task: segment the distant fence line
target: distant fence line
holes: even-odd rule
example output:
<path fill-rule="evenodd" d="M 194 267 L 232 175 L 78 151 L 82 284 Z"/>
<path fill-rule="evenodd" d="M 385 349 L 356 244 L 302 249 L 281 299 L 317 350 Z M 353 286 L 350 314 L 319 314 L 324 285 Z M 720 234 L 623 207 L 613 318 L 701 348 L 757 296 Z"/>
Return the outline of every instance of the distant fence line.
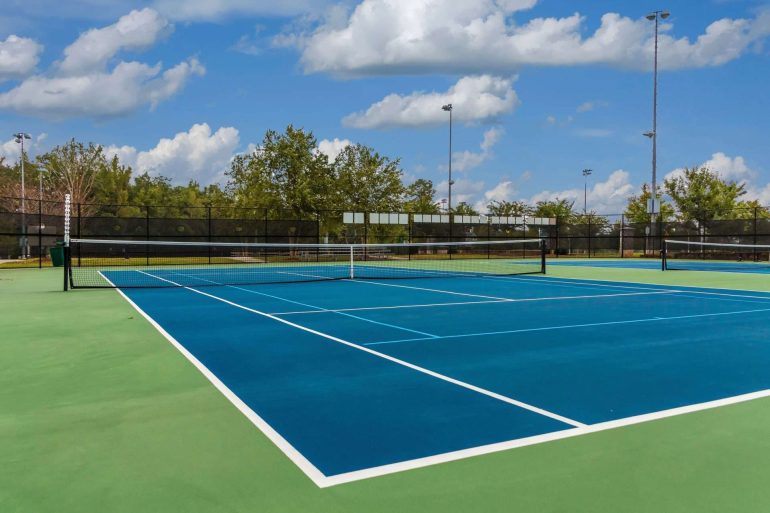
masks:
<path fill-rule="evenodd" d="M 351 217 L 350 212 L 326 211 L 298 214 L 290 211 L 253 208 L 202 206 L 90 205 L 73 205 L 71 229 L 72 237 L 135 240 L 182 240 L 206 242 L 334 243 L 376 243 L 435 242 L 532 238 L 545 238 L 550 256 L 615 257 L 656 256 L 664 238 L 706 242 L 770 244 L 770 221 L 757 209 L 736 211 L 733 219 L 685 221 L 630 222 L 625 215 L 590 215 L 578 217 L 579 223 L 530 217 L 470 216 L 401 212 L 386 223 L 384 213 Z M 27 255 L 26 264 L 43 266 L 47 259 L 48 249 L 64 236 L 63 203 L 30 199 L 25 202 L 25 212 L 21 211 L 19 198 L 0 198 L 0 260 L 18 260 Z"/>

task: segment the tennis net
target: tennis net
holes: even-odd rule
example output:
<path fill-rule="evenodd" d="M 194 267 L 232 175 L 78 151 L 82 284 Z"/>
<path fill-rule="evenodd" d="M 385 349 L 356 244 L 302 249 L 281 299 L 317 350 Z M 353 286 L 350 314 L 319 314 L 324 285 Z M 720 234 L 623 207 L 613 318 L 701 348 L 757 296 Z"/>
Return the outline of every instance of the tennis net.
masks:
<path fill-rule="evenodd" d="M 695 242 L 679 240 L 665 240 L 663 255 L 663 270 L 686 270 L 709 271 L 742 272 L 759 272 L 763 269 L 770 269 L 770 245 Z"/>
<path fill-rule="evenodd" d="M 382 244 L 284 244 L 72 239 L 65 251 L 65 288 L 132 287 L 153 287 L 231 285 L 349 279 L 419 278 L 480 275 L 513 275 L 545 272 L 545 243 L 539 239 L 489 241 Z"/>

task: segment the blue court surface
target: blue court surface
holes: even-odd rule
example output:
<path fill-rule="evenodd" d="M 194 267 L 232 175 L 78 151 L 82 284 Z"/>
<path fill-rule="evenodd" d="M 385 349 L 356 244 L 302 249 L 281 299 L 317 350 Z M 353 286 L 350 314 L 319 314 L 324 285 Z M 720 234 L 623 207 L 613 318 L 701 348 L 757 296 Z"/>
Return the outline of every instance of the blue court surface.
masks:
<path fill-rule="evenodd" d="M 268 436 L 319 485 L 327 485 L 496 450 L 594 431 L 763 395 L 770 389 L 770 293 L 571 280 L 532 276 L 378 280 L 338 280 L 325 282 L 126 290 L 121 291 L 147 316 Z"/>
<path fill-rule="evenodd" d="M 676 260 L 670 259 L 668 265 L 670 271 L 683 270 L 717 272 L 730 272 L 760 274 L 770 274 L 770 262 L 752 262 L 748 261 L 740 262 L 705 260 Z M 582 259 L 578 260 L 560 259 L 549 259 L 548 265 L 561 266 L 605 268 L 640 269 L 661 270 L 662 265 L 660 259 L 623 258 L 625 259 Z"/>

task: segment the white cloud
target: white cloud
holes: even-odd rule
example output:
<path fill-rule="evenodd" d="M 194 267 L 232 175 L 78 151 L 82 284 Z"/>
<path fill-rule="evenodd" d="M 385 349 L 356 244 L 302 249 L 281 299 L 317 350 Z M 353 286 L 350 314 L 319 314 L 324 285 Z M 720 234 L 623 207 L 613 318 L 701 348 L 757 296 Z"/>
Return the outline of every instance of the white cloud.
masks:
<path fill-rule="evenodd" d="M 96 72 L 80 76 L 55 77 L 35 76 L 27 79 L 14 89 L 0 94 L 0 107 L 22 113 L 57 119 L 73 117 L 86 117 L 101 118 L 125 115 L 144 105 L 148 105 L 153 108 L 182 89 L 191 76 L 205 74 L 205 68 L 195 59 L 191 59 L 161 73 L 161 64 L 151 66 L 136 62 L 122 62 L 109 72 Z"/>
<path fill-rule="evenodd" d="M 644 69 L 651 67 L 653 47 L 652 24 L 642 17 L 633 19 L 612 12 L 602 16 L 600 26 L 592 33 L 586 34 L 586 19 L 579 14 L 561 18 L 536 18 L 519 25 L 511 18 L 514 13 L 533 6 L 536 2 L 504 2 L 489 0 L 466 0 L 461 3 L 451 0 L 364 0 L 349 14 L 345 25 L 322 23 L 311 33 L 296 36 L 302 47 L 301 61 L 306 71 L 361 75 L 393 73 L 472 73 L 515 70 L 524 65 L 574 66 L 579 65 L 606 65 L 623 68 Z M 711 24 L 694 40 L 669 35 L 673 28 L 670 23 L 662 24 L 660 65 L 663 69 L 694 68 L 720 65 L 736 59 L 770 34 L 770 13 L 764 12 L 754 19 L 721 19 Z"/>
<path fill-rule="evenodd" d="M 115 23 L 103 28 L 89 30 L 79 36 L 77 40 L 63 50 L 65 57 L 59 66 L 59 73 L 66 75 L 76 75 L 102 69 L 115 54 L 122 50 L 132 50 L 137 51 L 149 48 L 172 31 L 174 27 L 156 11 L 146 8 L 141 10 L 135 10 L 122 17 Z"/>
<path fill-rule="evenodd" d="M 259 55 L 263 52 L 263 47 L 264 43 L 260 40 L 260 34 L 264 31 L 265 27 L 261 25 L 256 25 L 252 34 L 243 34 L 239 39 L 231 48 L 231 50 L 248 55 L 254 56 Z"/>
<path fill-rule="evenodd" d="M 319 142 L 318 151 L 326 155 L 330 161 L 334 161 L 344 149 L 352 144 L 351 140 L 345 139 L 341 140 L 337 138 L 330 140 L 325 139 Z"/>
<path fill-rule="evenodd" d="M 155 176 L 160 175 L 170 178 L 176 183 L 184 183 L 192 179 L 204 185 L 222 181 L 224 172 L 239 143 L 239 131 L 233 127 L 221 127 L 213 134 L 209 124 L 194 124 L 189 131 L 177 133 L 174 137 L 161 139 L 155 147 L 146 151 L 140 151 L 130 146 L 109 146 L 104 150 L 108 157 L 118 156 L 122 164 L 131 166 L 139 173 L 146 172 Z"/>
<path fill-rule="evenodd" d="M 588 190 L 587 199 L 589 211 L 595 211 L 599 213 L 620 213 L 624 211 L 628 198 L 636 192 L 636 188 L 630 181 L 630 174 L 623 170 L 615 170 L 605 181 L 593 184 Z M 540 201 L 549 201 L 559 199 L 567 199 L 575 202 L 575 209 L 582 212 L 584 193 L 583 187 L 558 191 L 543 191 L 531 197 L 527 202 L 533 205 Z"/>
<path fill-rule="evenodd" d="M 472 122 L 486 120 L 511 112 L 520 103 L 512 86 L 515 79 L 507 79 L 485 75 L 463 77 L 447 91 L 442 93 L 434 92 L 429 93 L 417 92 L 407 96 L 392 94 L 372 105 L 364 112 L 359 112 L 348 115 L 343 120 L 344 125 L 357 128 L 414 127 L 445 123 L 449 115 L 440 108 L 450 102 L 453 106 L 453 119 L 463 122 Z"/>
<path fill-rule="evenodd" d="M 754 170 L 750 169 L 741 155 L 733 158 L 722 152 L 713 153 L 711 158 L 700 164 L 700 167 L 705 167 L 718 174 L 722 179 L 735 181 L 739 183 L 746 183 L 755 177 L 757 174 Z M 683 176 L 684 172 L 684 168 L 677 168 L 666 174 L 664 179 L 669 179 Z"/>
<path fill-rule="evenodd" d="M 463 172 L 477 167 L 487 160 L 492 157 L 492 149 L 502 136 L 505 131 L 501 128 L 494 127 L 484 132 L 484 138 L 480 146 L 481 152 L 475 152 L 466 151 L 454 153 L 452 159 L 453 169 Z"/>
<path fill-rule="evenodd" d="M 484 198 L 488 203 L 492 201 L 508 201 L 512 200 L 516 192 L 515 186 L 512 181 L 501 181 L 493 188 L 484 193 Z"/>
<path fill-rule="evenodd" d="M 35 67 L 39 61 L 39 55 L 43 49 L 42 45 L 32 39 L 9 35 L 4 41 L 0 41 L 0 82 L 6 80 L 23 76 L 31 72 Z"/>
<path fill-rule="evenodd" d="M 164 70 L 161 63 L 153 65 L 137 62 L 119 62 L 110 70 L 104 69 L 108 61 L 121 49 L 140 49 L 152 45 L 169 30 L 170 25 L 154 11 L 145 9 L 122 17 L 118 22 L 107 27 L 86 32 L 65 50 L 65 59 L 60 63 L 53 65 L 50 74 L 30 76 L 14 88 L 0 94 L 0 109 L 7 109 L 29 115 L 58 119 L 78 117 L 104 118 L 124 115 L 144 106 L 152 108 L 180 91 L 191 77 L 204 75 L 205 69 L 195 57 Z"/>
<path fill-rule="evenodd" d="M 757 187 L 750 185 L 746 188 L 747 193 L 744 198 L 748 200 L 756 200 L 762 205 L 770 205 L 770 182 L 761 187 Z"/>
<path fill-rule="evenodd" d="M 453 208 L 461 202 L 474 203 L 476 198 L 484 191 L 485 181 L 476 181 L 465 179 L 454 180 L 452 188 L 452 204 Z M 437 198 L 448 198 L 448 181 L 444 180 L 436 185 Z"/>
<path fill-rule="evenodd" d="M 155 8 L 169 17 L 177 20 L 194 21 L 214 21 L 235 16 L 285 16 L 298 15 L 316 11 L 329 2 L 317 0 L 283 0 L 279 1 L 269 0 L 155 0 L 153 4 Z"/>
<path fill-rule="evenodd" d="M 738 156 L 733 159 L 722 152 L 718 152 L 713 154 L 711 159 L 708 160 L 702 165 L 718 173 L 724 179 L 741 182 L 752 178 L 757 174 L 749 168 L 742 156 Z"/>
<path fill-rule="evenodd" d="M 121 165 L 131 167 L 136 169 L 136 163 L 138 151 L 135 147 L 126 145 L 122 146 L 111 145 L 104 148 L 104 153 L 107 159 L 111 160 L 115 157 L 117 157 Z"/>
<path fill-rule="evenodd" d="M 757 200 L 764 205 L 770 205 L 770 183 L 764 184 L 757 184 L 756 181 L 760 174 L 757 170 L 753 169 L 746 163 L 745 158 L 741 156 L 731 157 L 722 152 L 717 152 L 712 154 L 711 158 L 699 165 L 717 173 L 722 179 L 734 181 L 745 186 L 746 194 L 740 199 L 751 200 Z M 684 172 L 684 168 L 677 168 L 666 174 L 664 179 L 669 179 L 683 176 Z"/>
<path fill-rule="evenodd" d="M 481 194 L 473 205 L 473 208 L 480 213 L 484 213 L 488 212 L 488 205 L 494 201 L 509 201 L 513 200 L 516 193 L 516 188 L 514 183 L 508 179 L 501 181 L 491 189 L 486 191 L 482 195 Z"/>

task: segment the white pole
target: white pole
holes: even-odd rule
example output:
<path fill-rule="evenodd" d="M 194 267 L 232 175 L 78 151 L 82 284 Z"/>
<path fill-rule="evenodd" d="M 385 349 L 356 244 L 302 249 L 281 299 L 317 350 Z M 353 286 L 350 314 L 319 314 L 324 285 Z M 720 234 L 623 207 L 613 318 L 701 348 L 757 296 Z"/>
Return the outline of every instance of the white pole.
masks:
<path fill-rule="evenodd" d="M 69 247 L 70 243 L 70 234 L 71 212 L 71 198 L 70 194 L 66 194 L 65 197 L 64 227 L 64 241 L 65 247 Z"/>
<path fill-rule="evenodd" d="M 349 276 L 350 280 L 355 278 L 354 267 L 354 247 L 352 244 L 349 249 L 349 259 L 350 263 L 349 270 Z"/>
<path fill-rule="evenodd" d="M 26 219 L 26 198 L 25 179 L 24 156 L 24 136 L 22 135 L 20 139 L 21 147 L 21 191 L 22 197 L 21 201 L 22 217 L 22 259 L 27 259 L 27 245 L 28 247 L 26 232 L 27 232 Z"/>

